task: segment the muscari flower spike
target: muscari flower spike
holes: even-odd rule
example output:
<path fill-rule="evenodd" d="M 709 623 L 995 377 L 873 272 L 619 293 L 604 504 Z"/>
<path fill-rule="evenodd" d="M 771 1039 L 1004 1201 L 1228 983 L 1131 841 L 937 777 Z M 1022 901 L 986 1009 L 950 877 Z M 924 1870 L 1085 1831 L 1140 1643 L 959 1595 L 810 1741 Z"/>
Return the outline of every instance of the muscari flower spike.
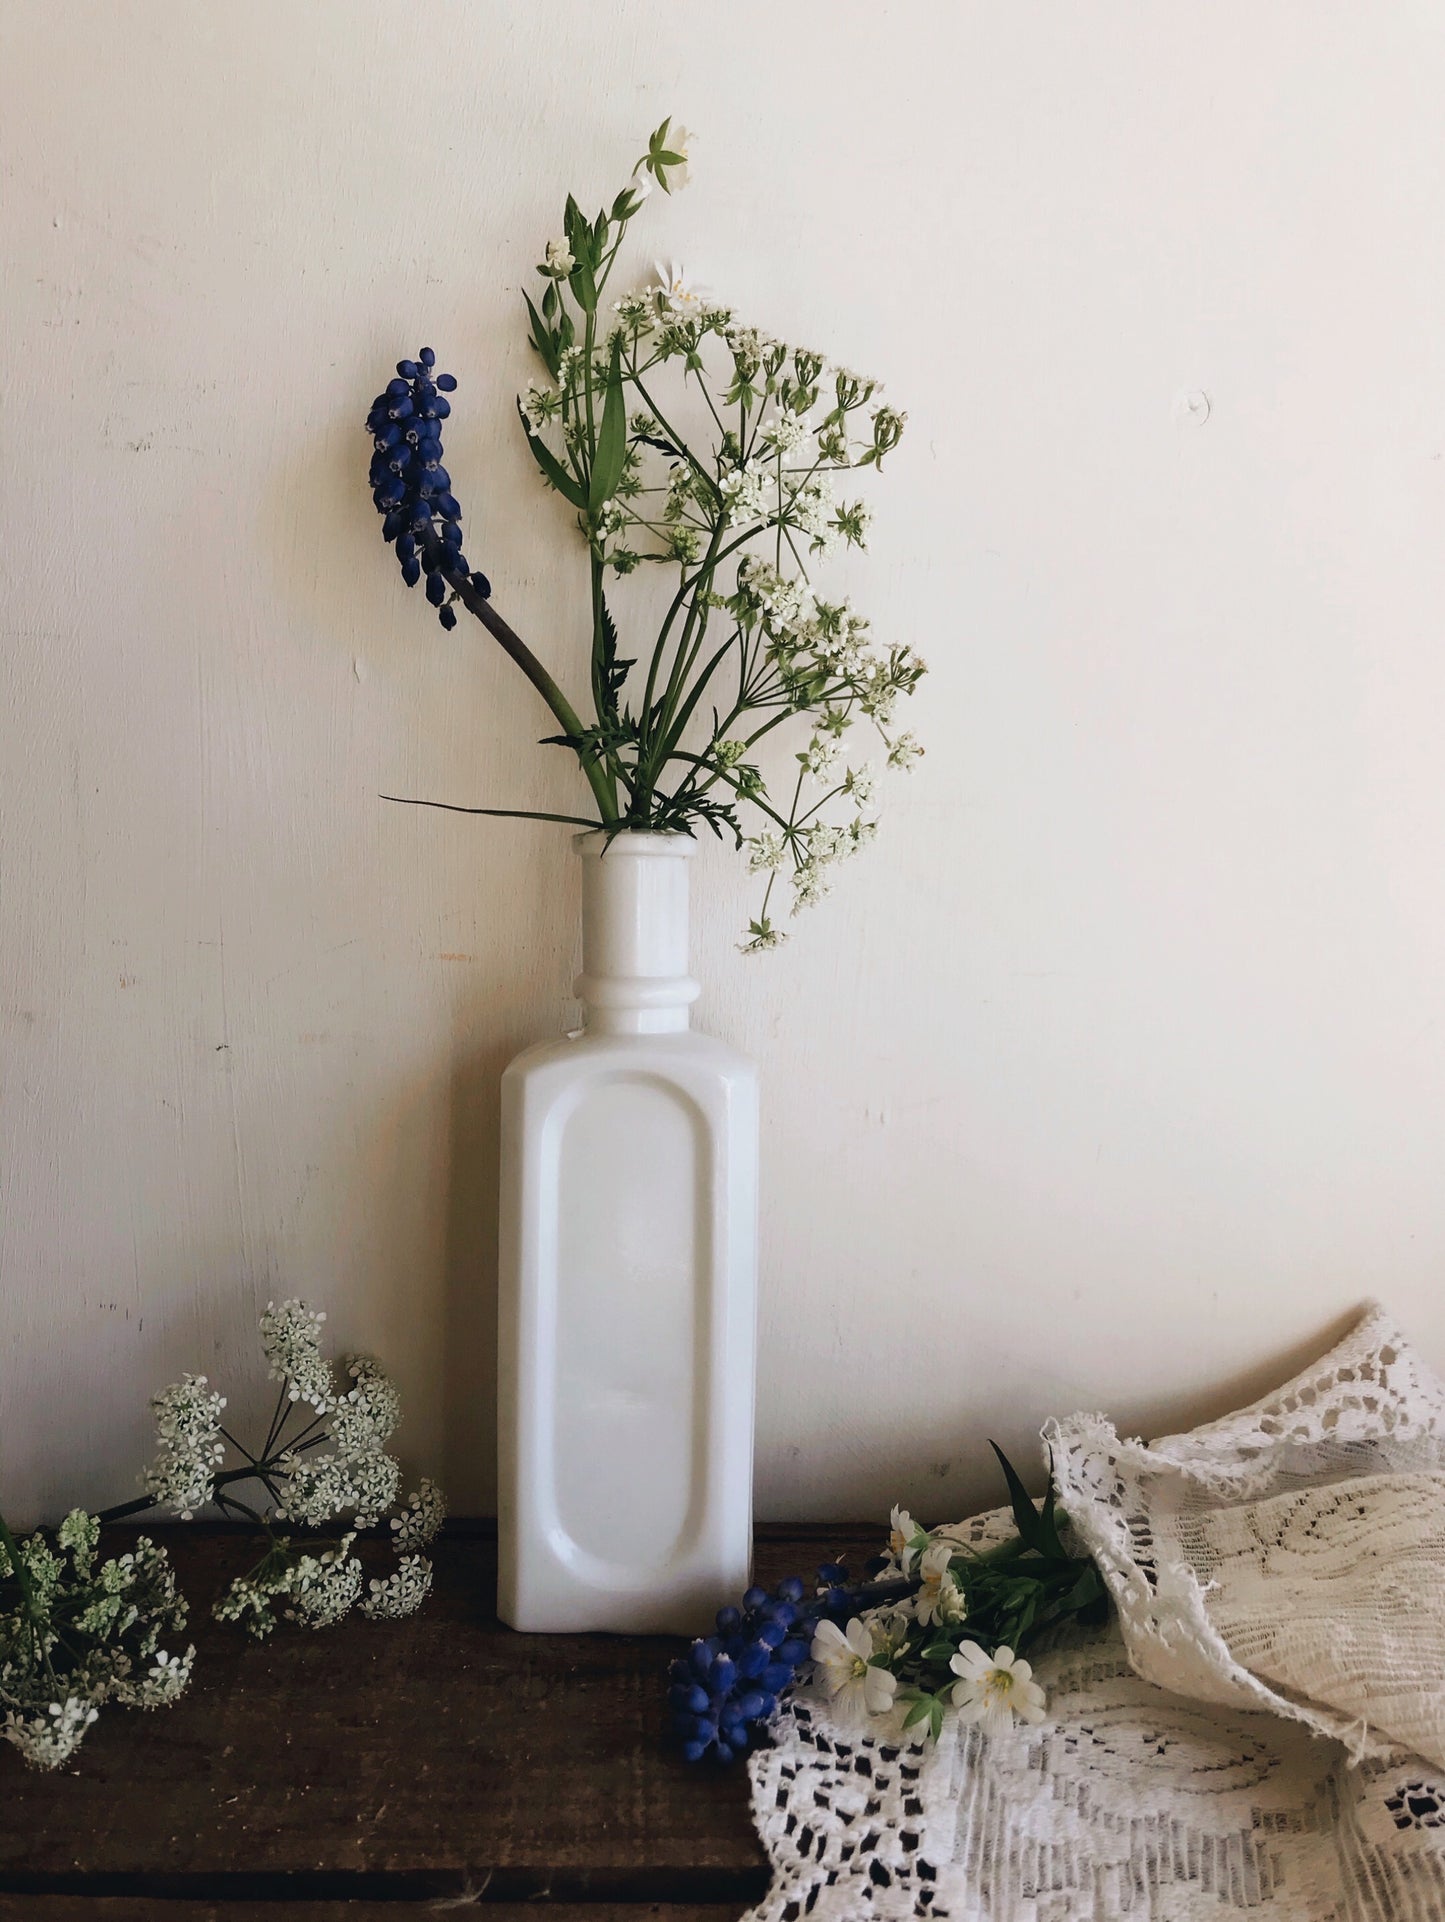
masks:
<path fill-rule="evenodd" d="M 483 573 L 470 571 L 462 549 L 461 510 L 443 462 L 441 424 L 451 413 L 447 395 L 458 387 L 453 375 L 435 372 L 435 351 L 425 346 L 415 360 L 399 360 L 395 376 L 373 403 L 365 423 L 375 442 L 370 472 L 374 503 L 383 517 L 383 537 L 395 550 L 405 584 L 415 586 L 425 575 L 425 592 L 445 629 L 457 625 L 452 602 L 457 582 L 469 578 L 471 587 L 486 598 L 491 587 Z"/>
<path fill-rule="evenodd" d="M 673 1731 L 687 1761 L 700 1761 L 710 1753 L 726 1764 L 746 1753 L 753 1737 L 775 1713 L 779 1696 L 809 1659 L 813 1634 L 819 1620 L 843 1618 L 855 1609 L 856 1597 L 844 1584 L 848 1575 L 840 1564 L 826 1564 L 817 1571 L 818 1591 L 810 1598 L 800 1577 L 785 1578 L 773 1594 L 757 1586 L 746 1591 L 740 1607 L 727 1607 L 718 1612 L 715 1633 L 694 1642 L 687 1656 L 671 1664 L 669 1698 Z"/>

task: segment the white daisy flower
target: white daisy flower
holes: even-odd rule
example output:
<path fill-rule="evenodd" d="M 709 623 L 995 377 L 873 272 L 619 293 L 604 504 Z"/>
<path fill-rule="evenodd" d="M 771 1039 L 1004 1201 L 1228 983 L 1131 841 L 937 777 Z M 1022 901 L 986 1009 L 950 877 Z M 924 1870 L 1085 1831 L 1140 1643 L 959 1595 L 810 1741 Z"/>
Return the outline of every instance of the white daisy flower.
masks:
<path fill-rule="evenodd" d="M 954 1550 L 950 1543 L 932 1543 L 924 1552 L 919 1563 L 920 1587 L 915 1598 L 916 1618 L 923 1624 L 943 1624 L 962 1617 L 962 1597 L 949 1569 Z"/>
<path fill-rule="evenodd" d="M 707 288 L 689 283 L 685 268 L 681 263 L 656 261 L 654 266 L 659 304 L 668 310 L 687 319 L 700 312 L 706 304 Z"/>
<path fill-rule="evenodd" d="M 961 1678 L 953 1687 L 952 1698 L 962 1723 L 979 1723 L 987 1734 L 1005 1733 L 1017 1719 L 1034 1725 L 1045 1719 L 1045 1697 L 1042 1688 L 1032 1680 L 1031 1664 L 1015 1657 L 1011 1648 L 1003 1644 L 990 1656 L 978 1644 L 965 1639 L 951 1660 L 950 1669 Z"/>
<path fill-rule="evenodd" d="M 888 1551 L 905 1575 L 909 1572 L 915 1552 L 910 1546 L 914 1538 L 925 1532 L 904 1507 L 894 1505 L 890 1515 L 890 1531 L 888 1539 Z"/>
<path fill-rule="evenodd" d="M 871 1630 L 856 1616 L 848 1623 L 846 1631 L 827 1619 L 818 1624 L 810 1652 L 820 1671 L 818 1679 L 837 1707 L 853 1715 L 886 1713 L 893 1707 L 898 1680 L 889 1670 L 874 1665 L 875 1644 Z"/>

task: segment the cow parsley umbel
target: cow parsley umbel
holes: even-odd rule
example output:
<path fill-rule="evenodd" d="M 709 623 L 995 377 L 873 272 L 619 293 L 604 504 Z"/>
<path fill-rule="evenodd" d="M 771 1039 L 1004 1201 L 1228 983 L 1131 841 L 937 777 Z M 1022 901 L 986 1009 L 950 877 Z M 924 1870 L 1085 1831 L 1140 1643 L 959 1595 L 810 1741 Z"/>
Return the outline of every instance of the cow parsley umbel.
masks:
<path fill-rule="evenodd" d="M 421 582 L 447 628 L 459 603 L 488 629 L 536 687 L 560 730 L 546 739 L 573 752 L 590 790 L 593 816 L 465 806 L 459 812 L 571 821 L 585 828 L 730 833 L 764 888 L 744 949 L 758 952 L 782 942 L 780 888 L 793 914 L 826 896 L 837 864 L 868 844 L 876 828 L 874 768 L 859 747 L 868 734 L 888 768 L 908 767 L 921 751 L 896 714 L 926 670 L 909 644 L 878 638 L 850 601 L 815 592 L 813 573 L 838 550 L 866 548 L 872 507 L 853 487 L 898 447 L 907 416 L 884 401 L 877 381 L 750 325 L 675 265 L 657 266 L 655 280 L 610 299 L 611 280 L 630 225 L 654 184 L 670 194 L 687 178 L 688 136 L 665 120 L 621 193 L 589 219 L 572 196 L 538 266 L 538 299 L 526 299 L 531 343 L 543 370 L 517 402 L 521 428 L 545 485 L 562 500 L 583 546 L 590 585 L 589 690 L 578 704 L 490 603 L 490 586 L 462 555 L 461 512 L 443 457 L 441 431 L 455 386 L 428 349 L 402 362 L 369 411 L 372 495 L 408 586 Z M 659 625 L 645 629 L 648 601 L 615 584 L 652 568 L 669 588 Z"/>
<path fill-rule="evenodd" d="M 427 1478 L 398 1506 L 402 1470 L 386 1447 L 400 1417 L 400 1396 L 377 1362 L 366 1356 L 346 1356 L 341 1376 L 321 1352 L 322 1314 L 294 1299 L 270 1303 L 259 1321 L 263 1351 L 280 1391 L 261 1446 L 249 1449 L 222 1423 L 227 1401 L 201 1376 L 187 1374 L 151 1399 L 157 1434 L 157 1455 L 142 1477 L 146 1495 L 96 1516 L 75 1509 L 55 1531 L 39 1531 L 18 1544 L 0 1516 L 0 1734 L 34 1767 L 56 1769 L 69 1760 L 106 1703 L 151 1709 L 175 1701 L 189 1681 L 195 1651 L 181 1640 L 187 1612 L 165 1551 L 143 1536 L 107 1560 L 97 1554 L 102 1525 L 159 1506 L 187 1520 L 204 1505 L 260 1531 L 265 1546 L 258 1561 L 230 1585 L 214 1606 L 214 1615 L 263 1639 L 283 1620 L 314 1629 L 331 1626 L 355 1609 L 376 1620 L 413 1614 L 430 1592 L 433 1566 L 425 1554 L 445 1519 L 445 1497 Z M 369 1546 L 364 1533 L 385 1519 L 387 1525 Z M 371 1574 L 379 1548 L 385 1573 Z"/>

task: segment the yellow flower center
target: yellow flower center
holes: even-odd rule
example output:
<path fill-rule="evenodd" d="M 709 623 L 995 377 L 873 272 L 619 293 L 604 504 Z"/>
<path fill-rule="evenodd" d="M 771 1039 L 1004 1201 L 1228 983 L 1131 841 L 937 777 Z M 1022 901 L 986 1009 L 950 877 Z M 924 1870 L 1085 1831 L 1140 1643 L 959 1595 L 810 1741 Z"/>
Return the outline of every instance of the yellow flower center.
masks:
<path fill-rule="evenodd" d="M 984 1692 L 994 1698 L 1008 1697 L 1015 1679 L 1010 1671 L 996 1667 L 989 1670 L 984 1679 Z"/>

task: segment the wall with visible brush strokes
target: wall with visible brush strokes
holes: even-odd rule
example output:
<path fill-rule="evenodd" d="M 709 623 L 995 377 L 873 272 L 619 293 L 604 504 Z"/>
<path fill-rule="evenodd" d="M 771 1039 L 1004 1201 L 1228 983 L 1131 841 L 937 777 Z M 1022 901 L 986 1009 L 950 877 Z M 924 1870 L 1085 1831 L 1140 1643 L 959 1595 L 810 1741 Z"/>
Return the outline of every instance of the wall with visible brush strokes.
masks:
<path fill-rule="evenodd" d="M 1087 1404 L 1145 1433 L 1218 1411 L 1319 1346 L 1367 1293 L 1383 1296 L 1445 1364 L 1445 257 L 1445 23 L 1433 6 L 1044 4 L 634 1 L 549 9 L 516 1 L 10 1 L 0 8 L 0 231 L 0 1495 L 17 1517 L 124 1498 L 147 1448 L 145 1396 L 186 1367 L 210 1374 L 242 1414 L 264 1398 L 253 1317 L 271 1295 L 302 1293 L 396 1368 L 408 1405 L 401 1447 L 474 1512 L 491 1504 L 496 1092 L 504 1062 L 569 1015 L 578 884 L 563 830 L 388 808 L 381 791 L 567 810 L 579 789 L 527 684 L 467 623 L 448 638 L 387 564 L 364 488 L 363 410 L 391 360 L 429 341 L 461 379 L 449 460 L 502 608 L 575 680 L 584 644 L 580 556 L 520 445 L 510 397 L 528 375 L 518 298 L 568 189 L 609 199 L 665 112 L 698 130 L 693 187 L 646 210 L 636 271 L 671 255 L 764 326 L 883 375 L 911 424 L 883 482 L 861 603 L 933 665 L 913 713 L 928 759 L 890 789 L 882 840 L 775 958 L 744 962 L 733 945 L 754 896 L 738 865 L 710 848 L 697 866 L 701 1019 L 766 1065 L 758 1498 L 770 1517 L 877 1513 L 898 1496 L 931 1517 L 993 1498 L 987 1435 L 1023 1456 L 1041 1418 Z"/>

